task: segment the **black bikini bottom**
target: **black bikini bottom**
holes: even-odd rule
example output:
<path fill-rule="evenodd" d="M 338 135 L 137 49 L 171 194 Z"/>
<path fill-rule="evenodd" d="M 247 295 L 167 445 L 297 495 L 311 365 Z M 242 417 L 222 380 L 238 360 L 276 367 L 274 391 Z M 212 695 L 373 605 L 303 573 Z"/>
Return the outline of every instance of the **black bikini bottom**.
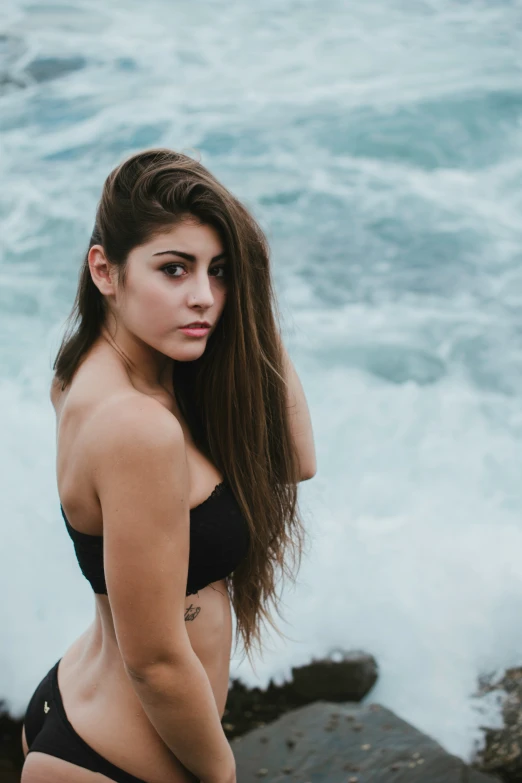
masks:
<path fill-rule="evenodd" d="M 41 752 L 66 761 L 94 772 L 101 773 L 117 783 L 148 783 L 113 764 L 97 752 L 81 738 L 67 718 L 58 685 L 58 667 L 60 658 L 45 676 L 37 687 L 30 700 L 24 720 L 27 744 L 30 752 Z"/>

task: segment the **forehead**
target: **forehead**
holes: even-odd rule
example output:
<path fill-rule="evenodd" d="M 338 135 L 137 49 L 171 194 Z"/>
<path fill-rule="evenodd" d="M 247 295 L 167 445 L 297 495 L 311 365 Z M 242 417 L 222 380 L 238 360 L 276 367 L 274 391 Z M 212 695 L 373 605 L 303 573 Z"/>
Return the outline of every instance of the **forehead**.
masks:
<path fill-rule="evenodd" d="M 177 250 L 189 253 L 206 260 L 224 251 L 223 243 L 218 232 L 212 225 L 202 224 L 193 220 L 185 220 L 169 229 L 164 230 L 152 238 L 140 248 L 149 255 L 166 250 Z"/>

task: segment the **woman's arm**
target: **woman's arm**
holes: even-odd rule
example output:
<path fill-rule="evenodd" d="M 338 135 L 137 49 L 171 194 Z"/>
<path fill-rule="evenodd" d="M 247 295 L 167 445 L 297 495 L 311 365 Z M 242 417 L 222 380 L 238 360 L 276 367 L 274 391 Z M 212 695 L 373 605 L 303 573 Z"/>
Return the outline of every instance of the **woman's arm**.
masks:
<path fill-rule="evenodd" d="M 192 648 L 185 624 L 185 604 L 189 554 L 190 516 L 187 489 L 189 484 L 184 435 L 180 425 L 167 409 L 144 395 L 127 395 L 107 402 L 91 420 L 88 447 L 94 469 L 93 481 L 103 510 L 104 566 L 107 590 L 117 641 L 125 670 L 147 716 L 160 737 L 181 763 L 200 781 L 207 783 L 236 783 L 235 759 L 221 724 L 214 694 L 205 669 Z"/>
<path fill-rule="evenodd" d="M 290 425 L 298 455 L 302 481 L 312 478 L 317 472 L 315 449 L 311 419 L 303 388 L 294 366 L 284 345 L 281 340 L 285 379 L 287 386 L 287 403 Z"/>

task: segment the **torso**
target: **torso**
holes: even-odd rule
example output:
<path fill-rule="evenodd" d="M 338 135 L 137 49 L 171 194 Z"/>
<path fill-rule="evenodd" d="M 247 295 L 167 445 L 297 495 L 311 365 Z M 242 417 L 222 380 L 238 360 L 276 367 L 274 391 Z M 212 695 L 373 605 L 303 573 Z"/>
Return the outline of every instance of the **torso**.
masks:
<path fill-rule="evenodd" d="M 159 783 L 193 783 L 194 778 L 178 761 L 156 732 L 143 709 L 124 668 L 116 639 L 108 595 L 95 594 L 96 615 L 93 624 L 63 653 L 58 672 L 59 686 L 67 715 L 74 728 L 87 743 L 113 763 L 138 777 Z M 90 467 L 83 456 L 81 432 L 100 396 L 120 391 L 125 383 L 132 387 L 122 371 L 102 352 L 86 360 L 77 372 L 72 384 L 63 392 L 53 385 L 52 399 L 57 417 L 57 479 L 60 498 L 72 526 L 87 533 L 102 534 L 103 528 L 100 507 L 93 488 L 89 483 Z M 225 583 L 222 579 L 185 598 L 185 618 L 189 639 L 208 676 L 220 717 L 224 712 L 228 690 L 232 632 L 232 612 Z M 189 504 L 192 509 L 207 498 L 223 477 L 195 447 L 187 426 L 169 395 L 159 400 L 176 415 L 184 431 L 190 481 Z"/>

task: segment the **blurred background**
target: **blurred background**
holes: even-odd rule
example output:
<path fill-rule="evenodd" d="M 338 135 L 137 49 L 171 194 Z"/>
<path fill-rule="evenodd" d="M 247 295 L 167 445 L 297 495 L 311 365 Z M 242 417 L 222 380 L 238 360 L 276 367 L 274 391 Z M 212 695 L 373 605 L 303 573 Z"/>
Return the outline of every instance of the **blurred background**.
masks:
<path fill-rule="evenodd" d="M 336 650 L 364 649 L 377 658 L 381 675 L 368 700 L 382 703 L 466 760 L 480 737 L 480 725 L 496 725 L 497 706 L 473 698 L 479 674 L 522 664 L 522 407 L 522 254 L 522 6 L 520 0 L 264 0 L 256 5 L 225 0 L 31 2 L 4 0 L 0 16 L 0 694 L 13 715 L 22 715 L 36 683 L 94 617 L 92 590 L 81 574 L 61 519 L 55 481 L 54 415 L 48 397 L 52 361 L 75 294 L 78 268 L 92 229 L 96 204 L 106 174 L 130 152 L 163 145 L 197 156 L 254 213 L 269 237 L 286 344 L 301 378 L 313 418 L 319 473 L 300 487 L 301 509 L 313 542 L 295 585 L 284 592 L 284 631 L 292 641 L 267 636 L 267 650 L 254 671 L 238 652 L 230 674 L 260 688 L 288 677 L 291 667 Z"/>

